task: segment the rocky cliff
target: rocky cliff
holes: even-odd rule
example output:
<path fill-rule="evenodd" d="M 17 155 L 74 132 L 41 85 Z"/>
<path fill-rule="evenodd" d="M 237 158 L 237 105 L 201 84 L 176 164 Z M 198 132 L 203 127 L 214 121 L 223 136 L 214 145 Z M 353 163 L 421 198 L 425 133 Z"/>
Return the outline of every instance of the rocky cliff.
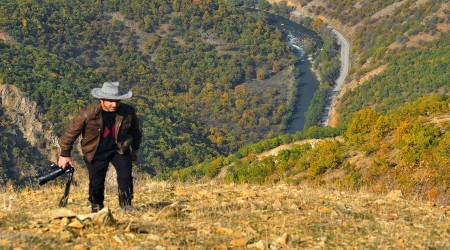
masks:
<path fill-rule="evenodd" d="M 57 157 L 58 139 L 52 132 L 51 126 L 44 124 L 42 117 L 44 116 L 39 109 L 37 103 L 16 87 L 9 84 L 0 84 L 0 104 L 3 108 L 5 114 L 16 126 L 16 131 L 11 131 L 11 133 L 22 136 L 24 140 L 37 149 L 45 156 L 47 156 L 51 161 L 55 161 Z M 19 141 L 22 138 L 18 138 Z"/>

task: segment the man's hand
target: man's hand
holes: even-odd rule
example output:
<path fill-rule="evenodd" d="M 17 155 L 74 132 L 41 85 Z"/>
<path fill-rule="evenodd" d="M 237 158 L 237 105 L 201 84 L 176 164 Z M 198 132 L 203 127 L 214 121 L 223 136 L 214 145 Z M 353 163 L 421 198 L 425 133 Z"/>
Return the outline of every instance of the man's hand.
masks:
<path fill-rule="evenodd" d="M 139 155 L 139 150 L 132 150 L 131 155 L 132 161 L 137 161 L 138 158 L 140 154 Z"/>
<path fill-rule="evenodd" d="M 60 168 L 65 169 L 67 164 L 71 164 L 69 165 L 73 166 L 71 159 L 71 157 L 68 157 L 60 156 L 58 161 L 58 165 Z"/>

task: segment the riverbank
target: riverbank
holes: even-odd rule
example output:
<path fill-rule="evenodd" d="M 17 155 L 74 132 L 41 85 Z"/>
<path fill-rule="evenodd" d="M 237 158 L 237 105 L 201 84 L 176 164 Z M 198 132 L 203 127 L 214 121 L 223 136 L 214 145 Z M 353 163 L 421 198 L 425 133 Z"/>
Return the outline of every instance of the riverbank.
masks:
<path fill-rule="evenodd" d="M 307 112 L 313 100 L 313 97 L 319 88 L 320 82 L 317 77 L 317 75 L 313 70 L 311 59 L 316 52 L 323 47 L 323 42 L 319 35 L 314 31 L 305 27 L 297 22 L 281 16 L 271 13 L 266 13 L 265 17 L 268 22 L 286 35 L 289 44 L 292 48 L 297 57 L 293 70 L 292 79 L 290 86 L 290 90 L 288 94 L 288 119 L 285 133 L 295 133 L 303 130 L 307 122 Z M 304 47 L 306 42 L 308 44 L 307 48 Z"/>
<path fill-rule="evenodd" d="M 351 45 L 350 41 L 345 37 L 350 35 L 352 32 L 351 28 L 345 26 L 338 21 L 319 15 L 315 15 L 302 6 L 298 3 L 291 1 L 287 1 L 287 5 L 294 7 L 296 11 L 290 12 L 294 19 L 297 17 L 306 16 L 314 18 L 319 18 L 324 21 L 336 36 L 337 40 L 340 45 L 340 54 L 341 68 L 339 76 L 336 80 L 329 103 L 325 109 L 323 123 L 324 126 L 336 127 L 338 122 L 339 115 L 336 109 L 338 100 L 339 100 L 338 96 L 342 96 L 343 86 L 350 70 L 350 51 Z M 270 0 L 269 2 L 273 4 L 279 4 L 282 0 Z"/>
<path fill-rule="evenodd" d="M 340 58 L 341 64 L 339 77 L 336 79 L 335 84 L 330 97 L 330 100 L 325 109 L 323 120 L 323 126 L 327 126 L 336 127 L 338 119 L 338 114 L 336 110 L 337 105 L 336 104 L 338 95 L 340 95 L 342 88 L 350 70 L 350 43 L 342 33 L 340 33 L 337 29 L 330 25 L 328 26 L 332 31 L 335 35 L 340 45 Z M 301 12 L 295 11 L 291 13 L 294 15 L 298 15 L 299 17 L 303 15 Z"/>

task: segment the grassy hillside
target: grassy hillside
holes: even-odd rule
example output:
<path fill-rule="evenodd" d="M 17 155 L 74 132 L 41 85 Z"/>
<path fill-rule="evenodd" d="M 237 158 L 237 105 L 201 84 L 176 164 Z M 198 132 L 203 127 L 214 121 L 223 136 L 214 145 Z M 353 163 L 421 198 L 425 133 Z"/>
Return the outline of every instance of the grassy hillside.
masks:
<path fill-rule="evenodd" d="M 78 186 L 73 188 L 66 211 L 58 210 L 57 204 L 64 188 L 50 184 L 42 189 L 16 191 L 5 189 L 0 190 L 1 205 L 0 210 L 0 249 L 124 249 L 253 249 L 344 248 L 361 249 L 384 248 L 407 249 L 445 249 L 450 247 L 448 221 L 450 208 L 404 200 L 400 191 L 396 191 L 384 196 L 296 187 L 287 185 L 269 185 L 263 186 L 204 184 L 180 184 L 151 181 L 139 178 L 136 182 L 135 211 L 127 214 L 118 208 L 113 178 L 108 181 L 106 201 L 109 206 L 111 214 L 101 212 L 94 216 L 89 214 L 89 205 L 87 201 L 87 183 L 81 179 Z"/>

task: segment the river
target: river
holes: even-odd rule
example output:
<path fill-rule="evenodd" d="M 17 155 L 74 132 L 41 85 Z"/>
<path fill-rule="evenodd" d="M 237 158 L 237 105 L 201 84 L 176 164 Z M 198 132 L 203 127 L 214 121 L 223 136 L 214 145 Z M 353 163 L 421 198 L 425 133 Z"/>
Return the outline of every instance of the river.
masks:
<path fill-rule="evenodd" d="M 295 53 L 299 56 L 300 60 L 294 65 L 300 73 L 297 79 L 297 93 L 294 106 L 294 111 L 288 122 L 287 128 L 285 132 L 290 133 L 294 133 L 303 130 L 305 123 L 305 118 L 306 112 L 311 102 L 312 98 L 320 83 L 312 69 L 312 64 L 311 60 L 312 58 L 305 54 L 303 47 L 303 39 L 309 38 L 314 42 L 316 50 L 322 47 L 322 41 L 316 32 L 312 31 L 297 23 L 285 18 L 276 15 L 265 13 L 268 23 L 280 29 L 288 38 L 289 44 L 295 49 Z"/>

